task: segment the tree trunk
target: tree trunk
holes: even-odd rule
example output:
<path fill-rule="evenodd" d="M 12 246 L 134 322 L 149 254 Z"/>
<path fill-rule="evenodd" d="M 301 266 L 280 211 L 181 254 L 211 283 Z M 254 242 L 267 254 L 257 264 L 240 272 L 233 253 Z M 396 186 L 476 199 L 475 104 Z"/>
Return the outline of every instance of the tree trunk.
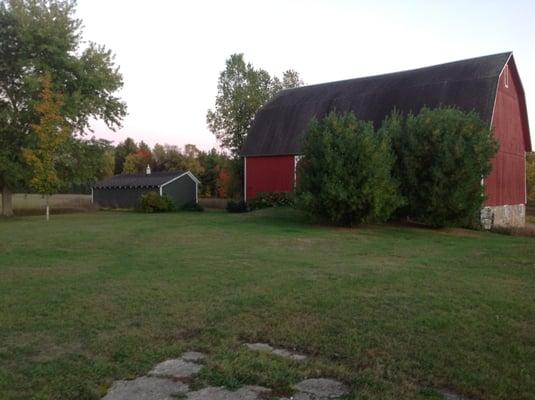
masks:
<path fill-rule="evenodd" d="M 10 217 L 13 216 L 12 199 L 12 194 L 10 190 L 6 185 L 2 189 L 2 216 L 6 217 Z"/>
<path fill-rule="evenodd" d="M 51 196 L 47 195 L 45 196 L 46 202 L 46 221 L 49 221 L 50 217 L 49 204 L 49 197 Z"/>

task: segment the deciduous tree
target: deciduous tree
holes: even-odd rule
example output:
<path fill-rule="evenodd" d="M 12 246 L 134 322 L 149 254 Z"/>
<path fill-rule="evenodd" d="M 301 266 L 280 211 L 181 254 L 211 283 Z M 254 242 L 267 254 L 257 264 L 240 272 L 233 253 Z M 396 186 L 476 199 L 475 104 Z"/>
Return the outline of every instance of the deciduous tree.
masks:
<path fill-rule="evenodd" d="M 243 54 L 233 54 L 226 62 L 226 69 L 221 72 L 218 82 L 218 90 L 214 109 L 207 112 L 207 123 L 210 129 L 224 148 L 231 152 L 232 156 L 238 156 L 250 126 L 257 111 L 274 95 L 283 88 L 299 86 L 303 84 L 296 71 L 289 70 L 284 73 L 282 81 L 276 77 L 272 78 L 268 72 L 262 69 L 257 69 L 250 63 L 245 62 Z"/>
<path fill-rule="evenodd" d="M 84 132 L 92 118 L 102 119 L 112 129 L 119 126 L 126 112 L 126 105 L 114 93 L 123 86 L 122 77 L 114 63 L 113 54 L 104 47 L 90 42 L 82 49 L 83 40 L 80 20 L 75 17 L 75 1 L 69 0 L 30 1 L 26 0 L 0 0 L 0 185 L 3 195 L 3 215 L 11 215 L 10 200 L 12 190 L 27 186 L 29 177 L 25 170 L 25 161 L 20 148 L 30 149 L 37 142 L 31 125 L 40 119 L 34 105 L 40 99 L 41 79 L 44 74 L 49 74 L 53 85 L 52 92 L 63 93 L 63 105 L 61 114 L 73 132 Z"/>
<path fill-rule="evenodd" d="M 38 124 L 32 124 L 32 130 L 35 134 L 35 145 L 31 148 L 26 148 L 22 150 L 23 157 L 29 166 L 31 171 L 30 187 L 36 192 L 45 196 L 46 200 L 46 220 L 49 221 L 49 196 L 57 191 L 62 183 L 57 171 L 57 168 L 61 154 L 60 150 L 65 142 L 71 134 L 70 128 L 65 119 L 61 114 L 61 108 L 63 104 L 62 95 L 51 92 L 51 86 L 50 77 L 46 76 L 43 81 L 42 101 L 34 108 L 40 117 Z"/>

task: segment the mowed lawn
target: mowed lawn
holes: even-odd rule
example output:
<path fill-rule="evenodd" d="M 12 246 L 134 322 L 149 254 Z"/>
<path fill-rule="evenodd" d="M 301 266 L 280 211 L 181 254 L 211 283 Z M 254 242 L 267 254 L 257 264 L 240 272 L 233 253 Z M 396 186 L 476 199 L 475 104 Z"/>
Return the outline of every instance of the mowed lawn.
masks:
<path fill-rule="evenodd" d="M 207 352 L 210 356 L 201 375 L 191 385 L 217 384 L 234 388 L 246 383 L 274 387 L 276 395 L 291 394 L 291 385 L 305 377 L 333 377 L 350 384 L 354 399 L 439 399 L 438 390 L 446 389 L 478 399 L 535 399 L 535 239 L 459 230 L 431 230 L 392 226 L 368 226 L 350 230 L 309 224 L 292 210 L 265 210 L 247 214 L 216 212 L 149 215 L 123 212 L 104 212 L 53 216 L 48 224 L 39 216 L 0 221 L 0 399 L 92 399 L 101 397 L 114 380 L 140 377 L 157 363 L 191 349 Z M 310 361 L 299 363 L 248 351 L 242 344 L 258 340 L 311 355 Z"/>

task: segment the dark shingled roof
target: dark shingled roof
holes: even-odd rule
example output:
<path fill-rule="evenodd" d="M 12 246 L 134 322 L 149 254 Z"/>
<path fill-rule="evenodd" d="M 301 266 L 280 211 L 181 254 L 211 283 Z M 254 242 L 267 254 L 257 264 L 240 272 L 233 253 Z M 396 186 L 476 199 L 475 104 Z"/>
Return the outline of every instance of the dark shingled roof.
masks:
<path fill-rule="evenodd" d="M 499 76 L 512 52 L 503 53 L 401 72 L 301 87 L 282 91 L 258 112 L 249 131 L 242 154 L 246 156 L 300 154 L 303 134 L 312 118 L 321 118 L 332 110 L 336 110 L 340 112 L 351 111 L 360 119 L 372 121 L 377 128 L 384 118 L 395 108 L 404 113 L 417 113 L 423 106 L 436 107 L 441 105 L 454 106 L 466 111 L 476 111 L 490 127 Z"/>
<path fill-rule="evenodd" d="M 116 175 L 104 180 L 98 182 L 94 184 L 93 188 L 102 189 L 106 188 L 106 189 L 126 187 L 132 188 L 151 187 L 157 188 L 161 185 L 185 173 L 183 172 L 155 172 L 150 174 L 124 174 Z"/>

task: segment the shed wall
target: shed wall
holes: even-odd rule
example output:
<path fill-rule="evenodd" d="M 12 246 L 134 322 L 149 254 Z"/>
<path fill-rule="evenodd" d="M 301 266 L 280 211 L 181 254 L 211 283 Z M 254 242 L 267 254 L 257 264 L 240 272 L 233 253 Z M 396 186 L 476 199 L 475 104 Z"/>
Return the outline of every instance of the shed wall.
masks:
<path fill-rule="evenodd" d="M 499 78 L 493 122 L 494 134 L 499 144 L 499 150 L 493 161 L 491 174 L 485 179 L 486 205 L 490 206 L 525 204 L 526 200 L 525 163 L 525 153 L 529 145 L 526 141 L 520 102 L 523 95 L 519 91 L 519 82 L 514 67 L 508 66 L 508 87 L 506 87 L 506 69 Z"/>
<path fill-rule="evenodd" d="M 197 203 L 196 187 L 196 183 L 188 176 L 184 176 L 162 187 L 162 193 L 167 195 L 173 199 L 177 207 L 181 206 L 188 203 Z"/>
<path fill-rule="evenodd" d="M 139 200 L 142 194 L 152 191 L 158 192 L 158 187 L 152 188 L 117 188 L 109 189 L 93 188 L 93 199 L 94 203 L 101 207 L 112 208 L 119 208 L 130 209 L 138 207 Z"/>
<path fill-rule="evenodd" d="M 285 155 L 283 156 L 258 156 L 245 158 L 245 188 L 246 192 L 245 195 L 246 199 L 253 199 L 258 193 L 267 192 L 291 192 L 294 188 L 294 174 L 295 164 L 294 155 Z"/>

